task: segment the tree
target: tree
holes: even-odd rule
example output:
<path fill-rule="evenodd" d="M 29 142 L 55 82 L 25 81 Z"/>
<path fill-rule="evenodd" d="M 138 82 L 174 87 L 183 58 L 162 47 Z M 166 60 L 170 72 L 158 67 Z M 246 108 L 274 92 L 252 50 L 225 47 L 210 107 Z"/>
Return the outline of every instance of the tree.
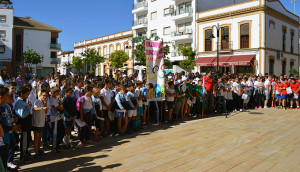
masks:
<path fill-rule="evenodd" d="M 44 56 L 38 53 L 32 49 L 26 49 L 28 50 L 24 52 L 22 57 L 22 61 L 25 63 L 23 64 L 29 66 L 27 67 L 32 67 L 32 65 L 35 65 L 43 62 Z"/>
<path fill-rule="evenodd" d="M 129 57 L 128 59 L 128 54 L 121 50 L 118 50 L 114 52 L 110 55 L 111 68 L 112 67 L 116 69 L 123 67 L 123 64 L 128 61 Z"/>
<path fill-rule="evenodd" d="M 299 75 L 299 72 L 295 69 L 290 69 L 289 72 L 290 74 L 295 75 Z"/>
<path fill-rule="evenodd" d="M 84 64 L 90 65 L 92 66 L 92 70 L 94 71 L 96 70 L 96 66 L 99 64 L 104 62 L 105 60 L 105 58 L 98 53 L 95 49 L 88 49 L 81 55 L 84 57 L 83 60 Z"/>
<path fill-rule="evenodd" d="M 71 68 L 73 68 L 77 70 L 78 71 L 82 69 L 84 69 L 83 59 L 82 61 L 81 57 L 73 57 L 72 59 L 72 63 Z"/>
<path fill-rule="evenodd" d="M 186 59 L 180 62 L 180 67 L 189 72 L 194 68 L 195 64 L 196 51 L 193 50 L 191 46 L 180 45 L 178 48 L 178 52 L 179 54 L 184 56 Z"/>

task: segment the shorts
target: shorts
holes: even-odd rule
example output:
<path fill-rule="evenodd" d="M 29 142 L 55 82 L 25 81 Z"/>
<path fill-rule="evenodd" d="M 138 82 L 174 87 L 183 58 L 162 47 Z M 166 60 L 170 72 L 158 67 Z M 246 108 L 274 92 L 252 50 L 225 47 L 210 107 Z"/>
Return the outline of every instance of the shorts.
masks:
<path fill-rule="evenodd" d="M 137 110 L 137 115 L 143 115 L 143 107 L 138 107 Z"/>
<path fill-rule="evenodd" d="M 266 92 L 264 93 L 265 95 L 267 101 L 270 97 L 270 93 Z"/>
<path fill-rule="evenodd" d="M 282 94 L 281 97 L 283 100 L 287 99 L 288 95 Z"/>
<path fill-rule="evenodd" d="M 32 129 L 33 131 L 38 133 L 42 133 L 44 127 L 32 127 Z"/>
<path fill-rule="evenodd" d="M 166 101 L 167 107 L 169 109 L 173 109 L 174 107 L 174 101 Z"/>
<path fill-rule="evenodd" d="M 117 112 L 116 110 L 115 114 L 116 118 L 124 118 L 128 116 L 128 115 L 126 112 L 124 116 L 124 112 Z"/>
<path fill-rule="evenodd" d="M 281 99 L 281 95 L 279 94 L 275 94 L 275 98 L 278 99 L 276 98 Z"/>
<path fill-rule="evenodd" d="M 128 110 L 128 117 L 131 118 L 129 117 L 133 117 L 137 116 L 137 110 Z"/>
<path fill-rule="evenodd" d="M 66 130 L 70 128 L 72 128 L 73 122 L 74 121 L 64 121 L 64 126 Z"/>

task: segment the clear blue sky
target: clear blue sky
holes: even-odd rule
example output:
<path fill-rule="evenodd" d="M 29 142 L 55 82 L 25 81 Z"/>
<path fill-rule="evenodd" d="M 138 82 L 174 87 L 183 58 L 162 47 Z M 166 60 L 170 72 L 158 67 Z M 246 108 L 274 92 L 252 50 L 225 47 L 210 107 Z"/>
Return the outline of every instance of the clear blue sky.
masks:
<path fill-rule="evenodd" d="M 28 15 L 33 19 L 58 28 L 64 31 L 60 35 L 59 41 L 62 45 L 62 50 L 72 50 L 73 48 L 74 42 L 77 42 L 119 32 L 131 29 L 133 17 L 132 10 L 133 0 L 13 0 L 15 12 L 15 16 L 24 17 Z M 293 12 L 293 4 L 290 4 L 291 0 L 280 0 L 289 11 Z M 300 0 L 297 0 L 296 7 L 296 14 L 300 16 Z"/>

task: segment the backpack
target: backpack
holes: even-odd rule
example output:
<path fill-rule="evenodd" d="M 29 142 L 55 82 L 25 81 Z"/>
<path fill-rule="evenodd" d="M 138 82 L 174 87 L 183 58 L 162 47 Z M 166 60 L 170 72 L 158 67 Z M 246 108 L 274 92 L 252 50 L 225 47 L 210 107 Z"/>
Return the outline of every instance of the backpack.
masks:
<path fill-rule="evenodd" d="M 82 96 L 78 98 L 76 102 L 76 108 L 79 112 L 80 110 L 80 99 L 83 98 L 83 105 L 85 102 L 85 96 Z M 90 96 L 91 102 L 94 102 L 92 100 L 92 96 L 91 98 Z"/>

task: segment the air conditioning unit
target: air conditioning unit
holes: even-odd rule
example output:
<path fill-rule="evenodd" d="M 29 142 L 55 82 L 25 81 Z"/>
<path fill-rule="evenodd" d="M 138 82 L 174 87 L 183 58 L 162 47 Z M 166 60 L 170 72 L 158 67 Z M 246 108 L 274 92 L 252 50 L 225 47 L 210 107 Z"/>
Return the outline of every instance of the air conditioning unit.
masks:
<path fill-rule="evenodd" d="M 277 51 L 277 60 L 279 60 L 283 58 L 283 52 L 279 51 Z"/>

